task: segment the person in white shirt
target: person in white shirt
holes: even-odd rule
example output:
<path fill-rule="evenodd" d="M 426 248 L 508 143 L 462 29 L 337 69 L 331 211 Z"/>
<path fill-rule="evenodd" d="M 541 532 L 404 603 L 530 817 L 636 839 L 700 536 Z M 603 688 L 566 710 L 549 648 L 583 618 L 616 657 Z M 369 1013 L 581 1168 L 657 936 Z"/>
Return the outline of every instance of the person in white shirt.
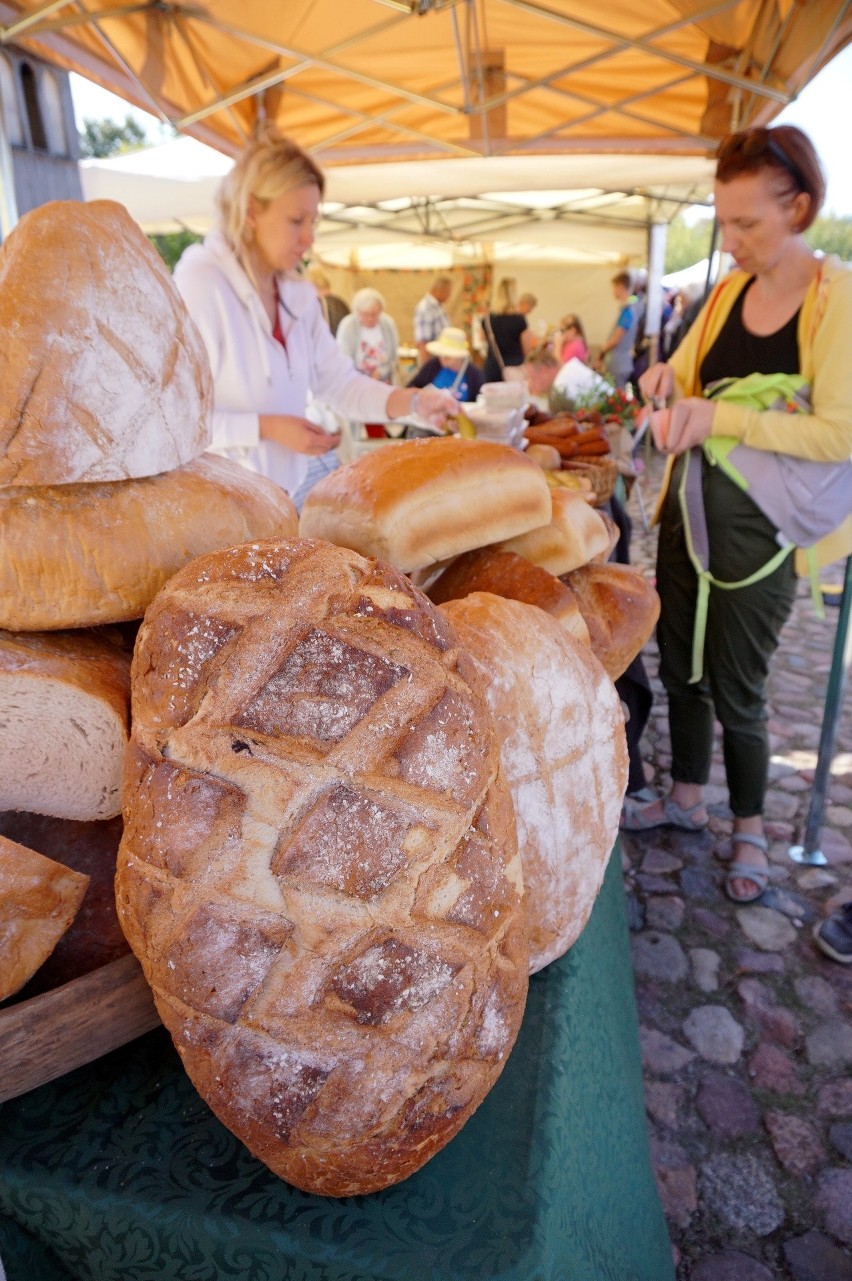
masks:
<path fill-rule="evenodd" d="M 384 298 L 377 289 L 366 287 L 356 292 L 352 301 L 352 312 L 341 321 L 336 336 L 338 345 L 353 361 L 358 370 L 377 380 L 387 383 L 392 382 L 397 362 L 399 342 L 397 327 L 392 317 L 384 311 Z"/>
<path fill-rule="evenodd" d="M 269 123 L 263 123 L 220 186 L 218 197 L 219 227 L 200 244 L 188 247 L 175 269 L 174 280 L 202 334 L 211 363 L 214 383 L 213 449 L 276 481 L 291 494 L 304 490 L 310 460 L 334 450 L 340 438 L 309 421 L 309 404 L 314 397 L 345 417 L 377 422 L 416 413 L 440 423 L 457 411 L 453 397 L 432 387 L 420 391 L 391 387 L 359 373 L 337 345 L 325 321 L 316 289 L 296 271 L 311 247 L 325 185 L 323 173 L 306 153 Z"/>

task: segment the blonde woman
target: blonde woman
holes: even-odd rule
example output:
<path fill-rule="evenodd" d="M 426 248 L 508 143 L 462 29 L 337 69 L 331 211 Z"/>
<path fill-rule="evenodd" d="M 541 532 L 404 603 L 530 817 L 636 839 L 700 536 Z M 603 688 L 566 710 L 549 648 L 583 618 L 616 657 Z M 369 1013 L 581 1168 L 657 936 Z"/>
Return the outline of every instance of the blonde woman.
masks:
<path fill-rule="evenodd" d="M 530 351 L 538 345 L 540 339 L 528 325 L 527 317 L 537 304 L 537 299 L 530 293 L 524 293 L 515 301 L 515 281 L 510 278 L 503 278 L 498 284 L 496 294 L 496 308 L 483 318 L 483 324 L 488 348 L 483 368 L 484 382 L 503 381 L 505 368 L 520 366 Z"/>
<path fill-rule="evenodd" d="M 213 448 L 276 481 L 291 494 L 304 493 L 311 459 L 331 452 L 341 439 L 311 422 L 307 415 L 310 400 L 315 397 L 345 418 L 377 422 L 417 412 L 440 423 L 456 411 L 452 396 L 431 387 L 418 392 L 391 387 L 359 373 L 329 332 L 315 287 L 296 272 L 312 246 L 324 188 L 323 173 L 309 156 L 273 126 L 264 124 L 221 183 L 218 199 L 219 229 L 185 252 L 175 270 L 175 282 L 201 332 L 210 358 L 214 381 Z"/>

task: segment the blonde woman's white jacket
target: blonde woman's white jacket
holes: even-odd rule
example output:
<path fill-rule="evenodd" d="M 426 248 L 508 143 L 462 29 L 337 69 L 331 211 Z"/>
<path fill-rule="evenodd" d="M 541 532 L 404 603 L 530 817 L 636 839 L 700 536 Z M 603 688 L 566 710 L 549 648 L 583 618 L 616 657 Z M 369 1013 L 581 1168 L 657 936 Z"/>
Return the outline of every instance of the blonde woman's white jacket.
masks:
<path fill-rule="evenodd" d="M 175 268 L 174 281 L 202 335 L 210 360 L 214 380 L 213 449 L 268 477 L 292 494 L 307 474 L 309 457 L 259 437 L 260 414 L 291 414 L 304 417 L 312 398 L 327 404 L 343 417 L 363 421 L 383 421 L 390 387 L 360 374 L 329 332 L 314 285 L 295 276 L 278 276 L 281 327 L 286 339 L 286 351 L 273 335 L 270 321 L 257 292 L 222 234 L 214 231 L 201 244 L 188 247 Z"/>

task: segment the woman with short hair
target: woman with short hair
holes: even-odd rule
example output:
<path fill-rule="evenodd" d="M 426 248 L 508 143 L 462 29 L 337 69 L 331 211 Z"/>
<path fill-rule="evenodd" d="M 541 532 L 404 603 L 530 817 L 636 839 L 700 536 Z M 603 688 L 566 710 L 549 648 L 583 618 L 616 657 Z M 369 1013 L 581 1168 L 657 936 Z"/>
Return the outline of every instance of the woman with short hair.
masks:
<path fill-rule="evenodd" d="M 386 383 L 392 382 L 396 368 L 399 344 L 397 327 L 393 319 L 384 311 L 384 298 L 376 288 L 366 287 L 357 291 L 353 297 L 351 314 L 343 319 L 339 325 L 336 337 L 338 345 L 352 360 L 358 370 L 370 377 Z"/>

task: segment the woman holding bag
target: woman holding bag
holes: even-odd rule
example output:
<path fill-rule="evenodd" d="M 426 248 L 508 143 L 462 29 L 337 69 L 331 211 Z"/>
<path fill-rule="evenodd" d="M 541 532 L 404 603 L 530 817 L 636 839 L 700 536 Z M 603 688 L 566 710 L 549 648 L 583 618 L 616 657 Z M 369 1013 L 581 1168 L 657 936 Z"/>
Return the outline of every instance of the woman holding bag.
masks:
<path fill-rule="evenodd" d="M 709 776 L 714 717 L 722 724 L 724 757 L 733 816 L 732 859 L 725 881 L 726 893 L 738 903 L 758 899 L 768 884 L 767 844 L 762 818 L 769 757 L 765 696 L 769 664 L 795 595 L 794 559 L 779 549 L 779 530 L 721 466 L 711 466 L 697 447 L 726 436 L 754 449 L 827 463 L 848 464 L 852 448 L 852 272 L 836 259 L 818 259 L 801 236 L 817 216 L 825 193 L 818 156 L 807 136 L 793 126 L 749 129 L 724 139 L 718 151 L 715 200 L 723 251 L 732 254 L 738 269 L 718 284 L 670 362 L 652 366 L 640 379 L 641 392 L 659 408 L 673 397 L 673 405 L 651 415 L 657 444 L 671 456 L 660 508 L 657 583 L 662 605 L 658 632 L 661 678 L 668 694 L 672 753 L 672 786 L 669 795 L 646 805 L 625 803 L 622 829 L 638 832 L 665 825 L 697 832 L 708 824 L 702 792 Z M 711 575 L 720 582 L 748 584 L 732 590 L 709 589 L 701 676 L 693 671 L 692 642 L 698 602 L 698 578 L 686 539 L 684 511 L 679 494 L 682 477 L 692 467 L 699 468 Z M 753 374 L 799 375 L 809 385 L 812 407 L 800 414 L 708 399 L 701 393 L 721 379 L 744 379 Z M 844 538 L 852 527 L 852 518 L 837 532 Z M 852 552 L 851 544 L 837 547 L 838 556 Z"/>
<path fill-rule="evenodd" d="M 490 312 L 483 318 L 483 327 L 487 343 L 487 351 L 483 368 L 484 382 L 496 382 L 504 380 L 504 368 L 520 366 L 530 351 L 538 345 L 539 340 L 534 332 L 528 326 L 527 317 L 537 304 L 537 300 L 531 293 L 523 293 L 515 303 L 515 283 L 513 279 L 505 278 L 499 282 L 497 293 L 498 310 Z"/>

